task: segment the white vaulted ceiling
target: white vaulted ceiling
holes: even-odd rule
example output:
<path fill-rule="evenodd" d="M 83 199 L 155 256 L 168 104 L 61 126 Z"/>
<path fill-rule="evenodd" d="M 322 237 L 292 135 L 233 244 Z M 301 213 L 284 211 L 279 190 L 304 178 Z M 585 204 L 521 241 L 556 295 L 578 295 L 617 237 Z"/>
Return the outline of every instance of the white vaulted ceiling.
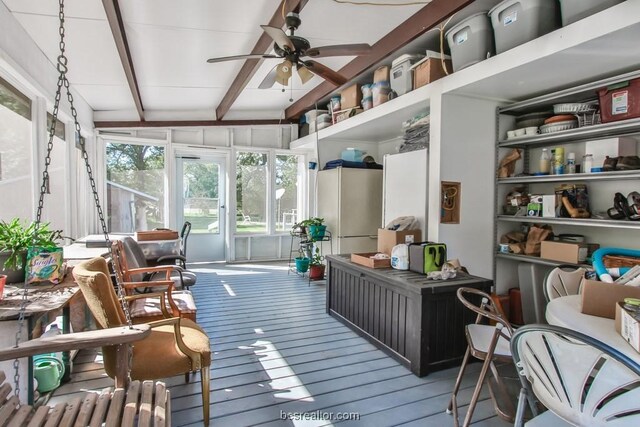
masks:
<path fill-rule="evenodd" d="M 118 0 L 120 7 L 146 118 L 209 120 L 215 119 L 215 110 L 242 66 L 243 61 L 210 64 L 205 61 L 209 58 L 250 53 L 262 33 L 259 24 L 267 24 L 280 4 L 280 0 Z M 66 31 L 71 83 L 93 108 L 96 120 L 138 120 L 135 106 L 101 0 L 66 0 Z M 397 7 L 359 6 L 338 3 L 333 0 L 310 0 L 300 14 L 302 23 L 296 34 L 308 39 L 312 46 L 348 43 L 374 43 L 419 10 L 424 4 Z M 283 118 L 283 109 L 290 105 L 290 98 L 297 100 L 323 80 L 317 76 L 303 86 L 295 74 L 291 86 L 283 93 L 279 84 L 268 90 L 257 89 L 260 82 L 279 60 L 265 60 L 231 108 L 225 119 L 264 119 Z M 57 0 L 2 0 L 53 64 L 58 54 L 57 27 Z M 347 64 L 354 57 L 337 57 L 317 60 L 336 70 Z M 379 3 L 401 3 L 407 0 L 384 0 Z"/>

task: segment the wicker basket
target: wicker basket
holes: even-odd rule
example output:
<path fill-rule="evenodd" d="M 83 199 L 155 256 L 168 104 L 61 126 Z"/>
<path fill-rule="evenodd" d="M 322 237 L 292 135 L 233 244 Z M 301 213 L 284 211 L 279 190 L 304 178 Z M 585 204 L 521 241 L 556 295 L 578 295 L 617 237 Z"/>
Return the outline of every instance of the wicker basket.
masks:
<path fill-rule="evenodd" d="M 632 267 L 636 265 L 640 265 L 640 258 L 626 256 L 612 255 L 605 255 L 603 258 L 603 262 L 606 268 L 611 268 Z"/>

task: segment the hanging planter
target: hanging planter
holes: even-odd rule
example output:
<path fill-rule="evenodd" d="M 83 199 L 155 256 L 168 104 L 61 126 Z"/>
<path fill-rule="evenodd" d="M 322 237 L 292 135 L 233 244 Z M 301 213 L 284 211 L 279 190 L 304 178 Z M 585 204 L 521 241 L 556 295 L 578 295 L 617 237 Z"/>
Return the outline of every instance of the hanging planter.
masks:
<path fill-rule="evenodd" d="M 326 229 L 326 225 L 311 225 L 307 228 L 309 228 L 309 233 L 312 239 L 316 240 L 320 240 L 324 238 L 325 233 Z"/>
<path fill-rule="evenodd" d="M 296 258 L 295 259 L 296 271 L 300 273 L 304 273 L 308 271 L 309 267 L 310 259 L 305 257 L 298 257 Z"/>
<path fill-rule="evenodd" d="M 324 277 L 325 267 L 324 263 L 319 265 L 311 265 L 309 269 L 309 279 L 313 280 L 317 280 L 325 278 Z"/>

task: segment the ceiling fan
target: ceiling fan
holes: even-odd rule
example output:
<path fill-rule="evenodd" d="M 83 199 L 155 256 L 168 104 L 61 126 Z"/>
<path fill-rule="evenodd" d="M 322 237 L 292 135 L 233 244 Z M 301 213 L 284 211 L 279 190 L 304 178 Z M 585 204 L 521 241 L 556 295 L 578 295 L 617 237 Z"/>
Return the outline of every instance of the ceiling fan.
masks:
<path fill-rule="evenodd" d="M 290 32 L 289 36 L 280 28 L 264 25 L 260 26 L 274 41 L 275 54 L 252 54 L 222 57 L 208 59 L 207 63 L 214 63 L 233 60 L 271 58 L 281 58 L 285 60 L 274 68 L 258 86 L 262 89 L 270 88 L 277 82 L 286 86 L 292 74 L 292 70 L 295 65 L 303 84 L 310 80 L 315 74 L 321 77 L 337 86 L 341 86 L 347 82 L 346 78 L 337 72 L 312 59 L 302 59 L 306 58 L 318 58 L 336 56 L 353 56 L 370 54 L 371 48 L 370 44 L 352 44 L 334 45 L 312 48 L 307 40 L 294 34 L 301 22 L 298 14 L 292 12 L 285 17 L 285 24 Z"/>

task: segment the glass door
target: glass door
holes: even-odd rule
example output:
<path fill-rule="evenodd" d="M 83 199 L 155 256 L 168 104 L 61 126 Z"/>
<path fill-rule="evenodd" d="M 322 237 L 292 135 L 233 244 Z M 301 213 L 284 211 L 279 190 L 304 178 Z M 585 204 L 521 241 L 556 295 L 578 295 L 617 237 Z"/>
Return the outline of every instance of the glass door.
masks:
<path fill-rule="evenodd" d="M 225 261 L 225 240 L 226 230 L 225 199 L 226 157 L 209 157 L 193 155 L 178 155 L 176 159 L 177 219 L 177 228 L 180 229 L 186 220 L 192 224 L 191 232 L 187 241 L 187 258 L 188 262 L 209 261 Z"/>

